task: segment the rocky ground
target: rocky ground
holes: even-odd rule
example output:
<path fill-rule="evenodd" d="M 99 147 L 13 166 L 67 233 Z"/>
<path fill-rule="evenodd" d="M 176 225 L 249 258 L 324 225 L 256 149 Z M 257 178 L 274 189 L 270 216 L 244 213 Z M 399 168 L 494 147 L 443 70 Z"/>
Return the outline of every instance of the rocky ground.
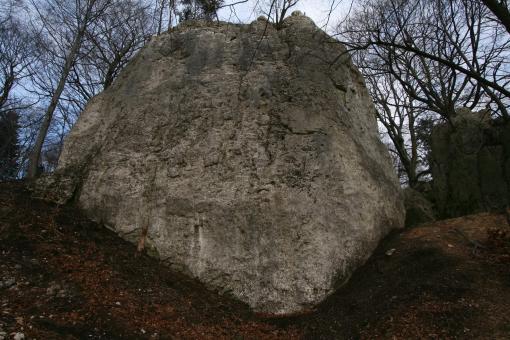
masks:
<path fill-rule="evenodd" d="M 144 255 L 136 256 L 135 246 L 125 242 L 108 230 L 89 221 L 71 206 L 61 207 L 32 199 L 22 183 L 0 183 L 0 339 L 210 339 L 270 339 L 274 338 L 347 339 L 407 339 L 411 338 L 450 339 L 472 338 L 489 339 L 510 339 L 510 228 L 505 214 L 481 214 L 424 225 L 393 234 L 386 238 L 365 266 L 359 269 L 348 283 L 310 314 L 276 319 L 252 314 L 246 306 L 229 298 L 209 291 L 196 281 L 167 269 L 156 260 Z"/>

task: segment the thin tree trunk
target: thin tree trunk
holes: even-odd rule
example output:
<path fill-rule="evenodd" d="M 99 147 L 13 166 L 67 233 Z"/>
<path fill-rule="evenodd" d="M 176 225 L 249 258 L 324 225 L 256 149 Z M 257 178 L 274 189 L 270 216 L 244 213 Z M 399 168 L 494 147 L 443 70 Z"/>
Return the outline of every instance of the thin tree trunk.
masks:
<path fill-rule="evenodd" d="M 69 74 L 78 52 L 81 46 L 82 39 L 84 35 L 87 26 L 90 13 L 96 0 L 92 0 L 86 10 L 83 21 L 77 32 L 68 55 L 67 54 L 66 59 L 57 87 L 51 99 L 50 104 L 45 112 L 44 119 L 37 136 L 36 141 L 29 158 L 29 163 L 27 177 L 32 179 L 37 177 L 41 156 L 42 148 L 47 135 L 48 130 L 52 120 L 53 115 L 65 86 Z"/>
<path fill-rule="evenodd" d="M 168 17 L 168 26 L 167 30 L 170 31 L 172 27 L 172 15 L 174 11 L 175 6 L 174 4 L 174 0 L 169 0 L 168 3 L 168 12 L 169 10 Z"/>
<path fill-rule="evenodd" d="M 159 13 L 158 24 L 157 33 L 158 37 L 161 33 L 162 27 L 163 14 L 164 8 L 164 0 L 160 0 L 159 9 Z"/>

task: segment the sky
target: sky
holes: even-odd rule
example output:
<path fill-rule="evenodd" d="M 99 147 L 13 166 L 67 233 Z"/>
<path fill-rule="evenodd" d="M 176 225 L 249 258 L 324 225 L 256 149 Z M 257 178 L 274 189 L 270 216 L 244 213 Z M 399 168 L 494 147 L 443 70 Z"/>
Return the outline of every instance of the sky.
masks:
<path fill-rule="evenodd" d="M 348 14 L 352 0 L 300 0 L 296 6 L 291 9 L 289 14 L 296 10 L 299 10 L 309 17 L 320 27 L 329 32 Z M 248 0 L 248 2 L 241 4 L 235 6 L 235 13 L 228 8 L 221 10 L 219 14 L 220 20 L 235 22 L 241 22 L 248 23 L 254 20 L 261 15 L 261 11 L 253 8 L 260 8 L 260 4 L 269 3 L 271 0 Z M 238 2 L 240 0 L 226 0 L 225 4 Z M 328 22 L 328 15 L 332 8 L 331 15 Z"/>

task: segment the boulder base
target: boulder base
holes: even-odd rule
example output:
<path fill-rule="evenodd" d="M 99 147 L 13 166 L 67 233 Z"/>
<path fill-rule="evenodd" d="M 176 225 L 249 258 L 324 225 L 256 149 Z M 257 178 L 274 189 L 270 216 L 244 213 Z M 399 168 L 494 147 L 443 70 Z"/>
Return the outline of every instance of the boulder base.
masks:
<path fill-rule="evenodd" d="M 235 296 L 259 312 L 278 314 L 299 312 L 313 307 L 349 278 L 352 272 L 368 258 L 381 238 L 393 228 L 403 227 L 404 211 L 399 186 L 386 149 L 378 139 L 373 107 L 362 77 L 349 60 L 344 48 L 316 27 L 306 16 L 294 15 L 287 19 L 282 29 L 277 30 L 260 20 L 248 25 L 188 23 L 156 38 L 134 58 L 111 87 L 91 101 L 66 140 L 57 172 L 59 178 L 71 177 L 60 190 L 73 196 L 90 217 L 105 224 L 127 240 L 137 242 L 143 228 L 148 228 L 146 243 L 149 252 L 174 268 L 198 278 L 210 287 Z"/>

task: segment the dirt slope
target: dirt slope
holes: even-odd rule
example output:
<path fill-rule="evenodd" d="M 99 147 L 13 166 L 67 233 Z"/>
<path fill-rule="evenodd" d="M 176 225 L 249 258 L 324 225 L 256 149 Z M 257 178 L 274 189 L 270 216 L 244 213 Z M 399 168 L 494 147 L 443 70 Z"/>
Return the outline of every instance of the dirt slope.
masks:
<path fill-rule="evenodd" d="M 366 265 L 358 270 L 347 284 L 312 313 L 306 315 L 275 319 L 254 315 L 241 303 L 207 290 L 197 281 L 171 271 L 155 260 L 144 255 L 135 257 L 135 246 L 123 241 L 111 232 L 89 221 L 71 206 L 60 207 L 32 199 L 22 183 L 0 183 L 0 338 L 12 339 L 18 333 L 23 333 L 25 338 L 50 339 L 183 339 L 267 339 L 276 338 L 371 339 L 375 338 L 402 339 L 416 338 L 449 339 L 477 338 L 510 339 L 510 227 L 504 214 L 483 214 L 438 222 L 391 235 L 385 240 Z"/>

